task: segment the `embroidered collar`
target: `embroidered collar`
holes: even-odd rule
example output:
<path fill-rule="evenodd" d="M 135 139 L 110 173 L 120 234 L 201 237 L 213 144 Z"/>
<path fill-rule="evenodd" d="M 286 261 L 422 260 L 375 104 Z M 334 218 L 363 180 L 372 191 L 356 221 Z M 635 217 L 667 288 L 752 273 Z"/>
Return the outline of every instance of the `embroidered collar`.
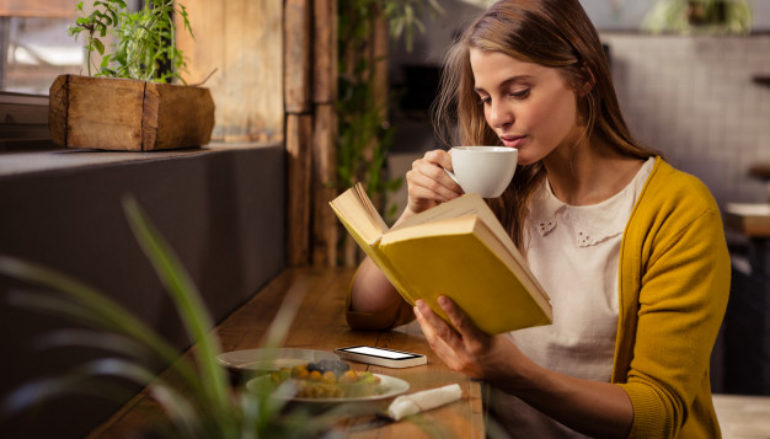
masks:
<path fill-rule="evenodd" d="M 533 196 L 530 217 L 533 221 L 532 226 L 540 236 L 545 236 L 552 232 L 561 223 L 569 223 L 574 233 L 575 244 L 579 247 L 586 247 L 595 245 L 623 233 L 626 224 L 638 195 L 651 170 L 654 159 L 650 159 L 643 165 L 632 181 L 619 192 L 608 199 L 596 204 L 584 206 L 575 206 L 569 205 L 558 199 L 554 194 L 547 177 Z"/>

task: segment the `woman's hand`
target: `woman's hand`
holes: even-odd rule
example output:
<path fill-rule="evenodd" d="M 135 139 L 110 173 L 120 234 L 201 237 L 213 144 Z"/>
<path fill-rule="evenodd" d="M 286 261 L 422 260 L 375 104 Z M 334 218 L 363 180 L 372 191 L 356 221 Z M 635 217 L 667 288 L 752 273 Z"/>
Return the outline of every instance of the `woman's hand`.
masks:
<path fill-rule="evenodd" d="M 453 328 L 431 310 L 424 301 L 418 299 L 414 308 L 414 312 L 425 336 L 432 349 L 450 369 L 463 373 L 473 378 L 490 380 L 494 380 L 501 375 L 507 375 L 509 379 L 515 376 L 515 359 L 522 356 L 513 343 L 503 336 L 489 336 L 478 329 L 463 311 L 456 306 L 450 299 L 444 296 L 440 296 L 437 302 L 454 326 Z"/>
<path fill-rule="evenodd" d="M 418 213 L 462 195 L 463 191 L 458 184 L 447 175 L 444 169 L 452 170 L 451 157 L 449 153 L 443 150 L 437 149 L 428 152 L 420 159 L 413 161 L 411 170 L 406 173 L 406 179 L 408 187 L 408 198 L 407 209 L 411 214 Z"/>
<path fill-rule="evenodd" d="M 490 336 L 481 332 L 459 308 L 448 298 L 440 296 L 437 302 L 456 329 L 453 328 L 432 311 L 421 299 L 416 302 L 414 313 L 432 349 L 450 369 L 461 372 L 473 378 L 482 379 L 505 392 L 513 394 L 547 415 L 580 432 L 599 437 L 627 437 L 633 418 L 633 409 L 628 395 L 621 387 L 614 384 L 577 378 L 544 369 L 527 358 L 509 339 L 502 335 Z"/>

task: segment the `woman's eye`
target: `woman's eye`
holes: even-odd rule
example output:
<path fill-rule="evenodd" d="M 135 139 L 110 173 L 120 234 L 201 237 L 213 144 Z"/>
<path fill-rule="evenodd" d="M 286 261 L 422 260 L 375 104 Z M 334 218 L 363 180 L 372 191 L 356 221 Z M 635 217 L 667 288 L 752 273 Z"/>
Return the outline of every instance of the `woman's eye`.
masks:
<path fill-rule="evenodd" d="M 530 90 L 529 88 L 517 91 L 511 91 L 509 95 L 514 98 L 519 98 L 519 99 L 527 97 L 529 94 Z"/>
<path fill-rule="evenodd" d="M 487 105 L 491 102 L 491 98 L 487 96 L 480 96 L 479 99 L 479 103 L 482 105 Z"/>

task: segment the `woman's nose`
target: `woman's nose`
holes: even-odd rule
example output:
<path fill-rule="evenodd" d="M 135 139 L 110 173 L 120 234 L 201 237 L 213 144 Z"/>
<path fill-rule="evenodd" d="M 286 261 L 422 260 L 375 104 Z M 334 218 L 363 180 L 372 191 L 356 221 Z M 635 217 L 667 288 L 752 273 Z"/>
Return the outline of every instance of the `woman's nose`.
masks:
<path fill-rule="evenodd" d="M 491 104 L 488 110 L 488 123 L 493 128 L 500 128 L 512 124 L 515 118 L 511 109 L 507 106 L 502 104 L 498 101 Z"/>

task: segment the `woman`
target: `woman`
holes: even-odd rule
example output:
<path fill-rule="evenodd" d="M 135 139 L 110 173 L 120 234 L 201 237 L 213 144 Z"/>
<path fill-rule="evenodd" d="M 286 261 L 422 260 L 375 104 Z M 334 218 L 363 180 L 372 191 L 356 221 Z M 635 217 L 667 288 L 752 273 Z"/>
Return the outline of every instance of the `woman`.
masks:
<path fill-rule="evenodd" d="M 721 436 L 709 393 L 709 356 L 724 314 L 729 290 L 729 261 L 718 208 L 707 189 L 697 179 L 676 170 L 631 137 L 621 114 L 598 35 L 577 0 L 503 0 L 494 5 L 465 32 L 448 55 L 437 111 L 438 127 L 456 126 L 460 145 L 502 145 L 519 148 L 519 169 L 505 194 L 489 203 L 529 261 L 530 268 L 552 298 L 554 324 L 495 336 L 482 335 L 449 299 L 438 301 L 453 323 L 449 326 L 420 301 L 411 309 L 370 260 L 363 261 L 354 279 L 348 321 L 355 328 L 384 329 L 417 319 L 432 349 L 449 367 L 491 384 L 490 410 L 511 434 L 521 437 L 659 437 L 696 438 Z M 435 149 L 414 162 L 407 176 L 409 202 L 399 221 L 460 195 L 462 191 L 442 170 L 452 168 L 447 152 Z"/>

